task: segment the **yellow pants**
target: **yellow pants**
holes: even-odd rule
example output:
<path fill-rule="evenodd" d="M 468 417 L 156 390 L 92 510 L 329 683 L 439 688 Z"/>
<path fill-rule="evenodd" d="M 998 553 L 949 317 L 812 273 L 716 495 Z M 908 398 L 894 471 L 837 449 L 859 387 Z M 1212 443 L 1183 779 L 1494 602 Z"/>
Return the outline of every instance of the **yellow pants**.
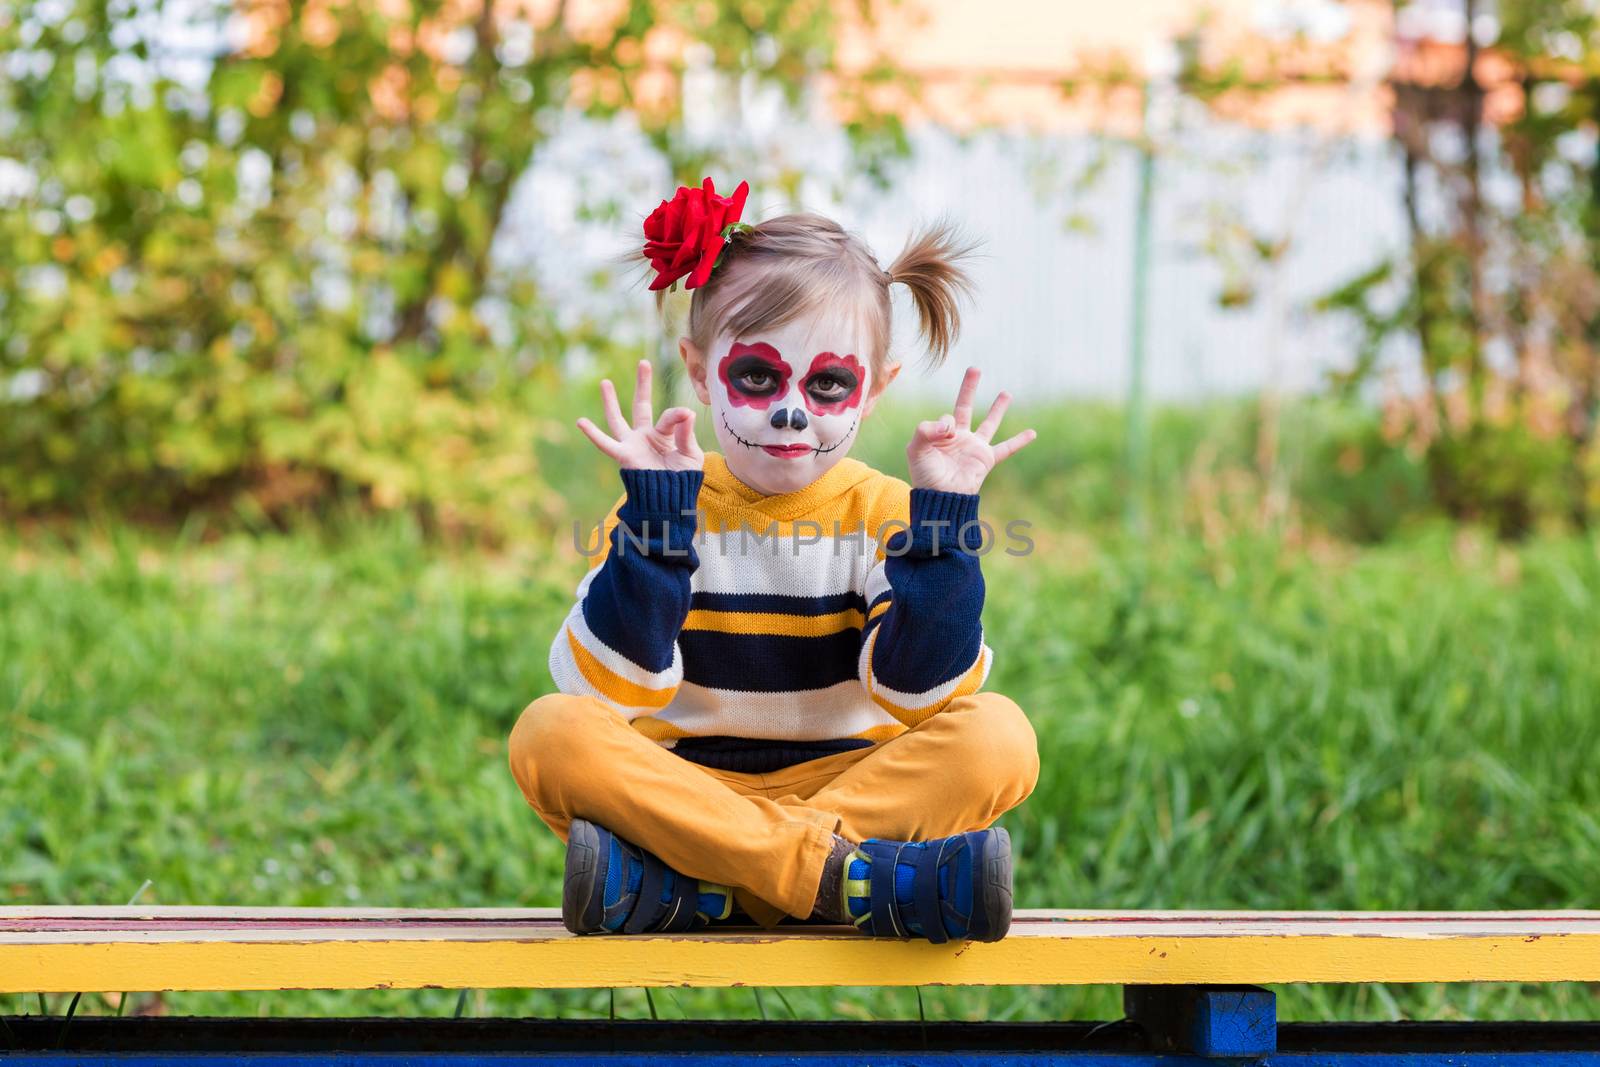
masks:
<path fill-rule="evenodd" d="M 1035 732 L 1015 702 L 997 693 L 981 692 L 958 698 L 907 732 L 875 746 L 830 755 L 766 774 L 714 770 L 690 762 L 637 732 L 618 713 L 596 698 L 558 694 L 537 698 L 522 714 L 508 742 L 511 769 L 530 806 L 564 841 L 572 818 L 585 818 L 652 852 L 685 876 L 734 887 L 741 906 L 756 920 L 769 926 L 785 915 L 810 915 L 834 833 L 856 842 L 866 839 L 922 840 L 985 828 L 1031 794 L 1039 769 Z"/>

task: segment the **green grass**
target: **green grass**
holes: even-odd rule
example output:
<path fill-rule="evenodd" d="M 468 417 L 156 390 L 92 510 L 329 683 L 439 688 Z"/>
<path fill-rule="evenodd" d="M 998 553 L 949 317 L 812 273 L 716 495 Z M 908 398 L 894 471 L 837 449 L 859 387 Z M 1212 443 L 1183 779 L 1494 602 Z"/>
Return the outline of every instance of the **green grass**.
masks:
<path fill-rule="evenodd" d="M 1600 559 L 1595 541 L 1553 538 L 1508 549 L 1466 532 L 1435 528 L 1365 550 L 1242 528 L 1207 538 L 1172 520 L 1141 545 L 1075 515 L 1116 510 L 1108 456 L 1082 470 L 1041 449 L 986 496 L 989 517 L 1033 520 L 1038 551 L 1023 559 L 989 556 L 988 640 L 998 655 L 989 686 L 1018 698 L 1037 724 L 1044 766 L 1036 795 L 1006 819 L 1021 853 L 1016 898 L 1021 907 L 1498 909 L 1590 906 L 1600 854 L 1600 658 L 1595 655 Z M 405 522 L 365 522 L 335 531 L 191 541 L 181 535 L 74 529 L 74 542 L 0 541 L 0 903 L 123 903 L 148 878 L 144 902 L 254 905 L 555 906 L 560 849 L 524 804 L 506 768 L 504 739 L 522 706 L 549 687 L 545 653 L 582 566 L 562 533 L 497 554 L 455 553 L 424 543 Z M 1285 1018 L 1598 1018 L 1600 1002 L 1583 986 L 1281 988 Z M 454 991 L 165 995 L 169 1013 L 451 1015 Z M 925 989 L 929 1018 L 1115 1018 L 1120 1012 L 1115 989 Z M 763 1000 L 773 1018 L 917 1018 L 914 990 L 794 990 Z M 606 992 L 487 991 L 468 997 L 468 1013 L 604 1017 Z M 754 994 L 737 990 L 656 993 L 662 1016 L 761 1017 Z M 620 991 L 619 1015 L 649 1017 L 642 992 Z M 0 998 L 0 1013 L 35 1011 L 34 998 Z M 612 499 L 612 475 L 588 493 L 603 508 Z M 898 440 L 865 450 L 888 467 Z M 595 467 L 575 463 L 569 477 L 593 480 Z M 79 1012 L 109 1010 L 90 996 Z"/>

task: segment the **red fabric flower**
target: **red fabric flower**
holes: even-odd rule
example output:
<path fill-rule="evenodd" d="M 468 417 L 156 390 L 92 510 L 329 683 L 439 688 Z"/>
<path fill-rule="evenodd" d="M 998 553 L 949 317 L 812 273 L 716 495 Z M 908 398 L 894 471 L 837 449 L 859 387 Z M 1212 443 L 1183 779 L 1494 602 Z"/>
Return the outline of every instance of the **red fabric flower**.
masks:
<path fill-rule="evenodd" d="M 711 177 L 706 177 L 701 188 L 680 185 L 672 201 L 664 201 L 644 222 L 645 243 L 643 251 L 658 275 L 648 288 L 653 291 L 665 288 L 681 277 L 689 275 L 684 288 L 691 289 L 706 283 L 725 243 L 724 232 L 727 226 L 739 221 L 749 190 L 748 182 L 741 182 L 730 198 L 716 195 Z"/>

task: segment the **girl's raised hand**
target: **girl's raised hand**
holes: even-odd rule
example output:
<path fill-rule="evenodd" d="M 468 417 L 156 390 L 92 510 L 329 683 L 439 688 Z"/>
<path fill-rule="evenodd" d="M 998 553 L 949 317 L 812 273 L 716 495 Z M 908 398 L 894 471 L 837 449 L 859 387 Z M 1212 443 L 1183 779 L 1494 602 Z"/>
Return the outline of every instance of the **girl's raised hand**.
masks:
<path fill-rule="evenodd" d="M 611 434 L 604 433 L 588 418 L 577 418 L 577 426 L 603 453 L 617 462 L 622 469 L 699 470 L 703 468 L 704 455 L 694 436 L 695 412 L 685 407 L 672 407 L 663 412 L 659 420 L 653 420 L 651 397 L 652 368 L 648 360 L 641 360 L 638 365 L 631 424 L 623 417 L 614 386 L 608 378 L 600 384 L 604 412 Z"/>
<path fill-rule="evenodd" d="M 980 372 L 976 367 L 967 370 L 960 387 L 953 413 L 920 423 L 906 451 L 912 487 L 963 493 L 977 493 L 987 474 L 999 463 L 1035 439 L 1035 431 L 1028 428 L 997 444 L 990 443 L 1012 398 L 1008 392 L 999 393 L 986 416 L 975 430 L 971 428 L 972 409 Z"/>

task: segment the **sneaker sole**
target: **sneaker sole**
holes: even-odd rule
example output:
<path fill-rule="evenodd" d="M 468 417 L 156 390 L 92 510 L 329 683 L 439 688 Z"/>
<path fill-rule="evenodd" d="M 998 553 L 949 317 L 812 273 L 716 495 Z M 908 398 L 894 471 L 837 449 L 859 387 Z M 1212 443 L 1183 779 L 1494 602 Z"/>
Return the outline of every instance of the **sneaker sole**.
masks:
<path fill-rule="evenodd" d="M 585 820 L 575 819 L 570 825 L 566 853 L 562 905 L 563 925 L 574 934 L 601 933 L 603 913 L 600 836 L 597 826 Z"/>
<path fill-rule="evenodd" d="M 979 850 L 982 858 L 981 901 L 982 926 L 977 936 L 969 935 L 970 940 L 990 942 L 1002 940 L 1008 932 L 1013 912 L 1013 858 L 1010 837 L 1003 827 L 994 827 L 982 832 L 982 843 Z"/>

